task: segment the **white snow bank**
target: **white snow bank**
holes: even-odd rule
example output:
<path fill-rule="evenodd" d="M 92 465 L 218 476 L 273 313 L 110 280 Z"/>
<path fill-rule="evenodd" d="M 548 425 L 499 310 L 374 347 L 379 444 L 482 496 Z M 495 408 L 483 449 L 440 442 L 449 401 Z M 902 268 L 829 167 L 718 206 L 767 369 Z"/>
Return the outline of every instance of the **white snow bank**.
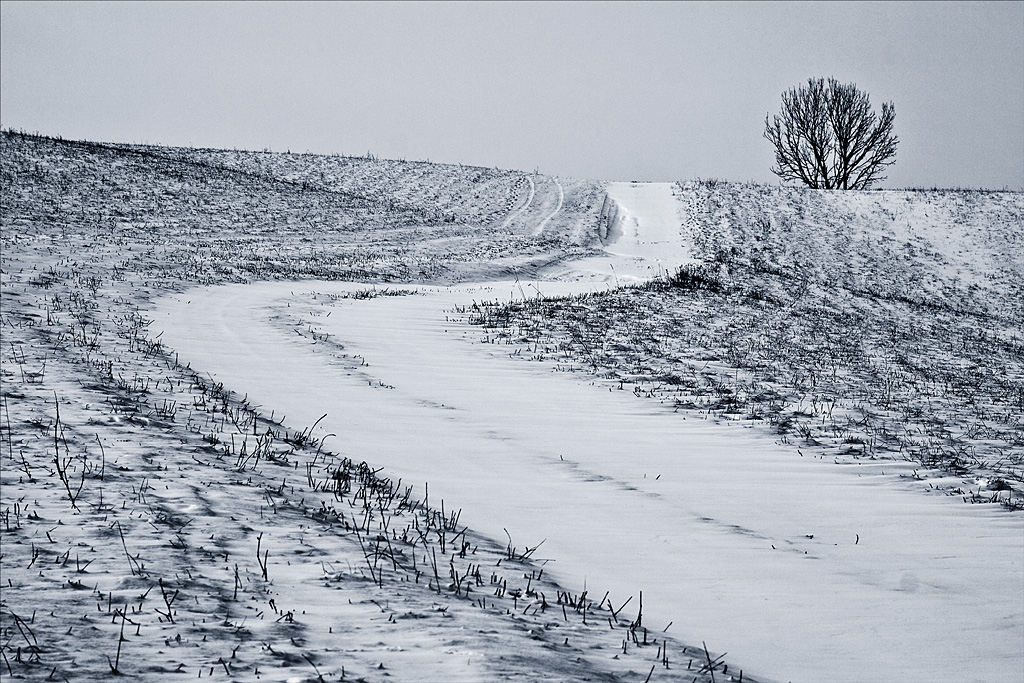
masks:
<path fill-rule="evenodd" d="M 481 343 L 487 333 L 454 320 L 452 307 L 539 291 L 550 295 L 583 287 L 549 283 L 422 290 L 425 295 L 338 301 L 308 292 L 339 293 L 367 287 L 334 283 L 276 283 L 197 290 L 159 304 L 151 330 L 196 367 L 302 428 L 328 413 L 319 430 L 334 451 L 386 467 L 385 473 L 411 484 L 430 483 L 430 504 L 463 509 L 462 522 L 499 540 L 507 529 L 517 547 L 545 544 L 535 555 L 555 559 L 548 568 L 568 586 L 610 593 L 615 606 L 643 590 L 644 625 L 659 630 L 671 621 L 675 636 L 730 653 L 730 661 L 752 672 L 791 681 L 1016 681 L 1024 665 L 1024 539 L 1019 519 L 994 506 L 970 506 L 946 497 L 926 495 L 897 462 L 866 462 L 840 467 L 775 443 L 768 431 L 711 424 L 570 373 L 552 372 L 553 364 L 508 357 L 517 347 Z M 620 204 L 645 228 L 608 246 L 643 251 L 656 233 L 654 222 L 627 201 Z"/>

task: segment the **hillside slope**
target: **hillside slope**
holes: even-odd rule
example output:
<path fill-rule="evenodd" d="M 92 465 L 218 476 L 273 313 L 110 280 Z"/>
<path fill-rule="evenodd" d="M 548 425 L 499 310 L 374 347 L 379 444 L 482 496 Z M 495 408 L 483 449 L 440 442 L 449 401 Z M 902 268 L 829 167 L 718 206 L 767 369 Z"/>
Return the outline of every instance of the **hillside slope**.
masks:
<path fill-rule="evenodd" d="M 196 161 L 180 150 L 138 149 L 3 133 L 0 143 L 0 316 L 3 413 L 0 424 L 3 556 L 0 619 L 5 676 L 30 679 L 105 680 L 121 674 L 153 680 L 221 676 L 283 681 L 314 680 L 637 680 L 662 665 L 663 679 L 710 680 L 711 674 L 669 664 L 699 652 L 662 635 L 645 642 L 639 616 L 553 583 L 527 549 L 482 537 L 459 523 L 459 511 L 432 509 L 399 482 L 383 479 L 343 445 L 312 438 L 312 424 L 292 424 L 269 405 L 265 410 L 185 364 L 151 332 L 144 312 L 157 296 L 206 284 L 313 278 L 384 283 L 412 280 L 447 282 L 540 267 L 588 250 L 580 239 L 535 229 L 554 212 L 548 199 L 519 226 L 502 224 L 525 200 L 514 195 L 522 174 L 366 160 L 349 184 L 331 187 L 244 169 L 246 154 L 225 153 L 232 163 Z M 560 217 L 586 213 L 596 183 L 565 183 L 538 176 L 531 181 L 561 187 Z M 268 157 L 271 168 L 290 169 L 290 155 Z M 334 163 L 314 158 L 313 169 Z"/>
<path fill-rule="evenodd" d="M 131 145 L 124 148 L 217 169 L 233 170 L 255 177 L 278 180 L 300 187 L 327 191 L 366 200 L 382 214 L 412 210 L 430 224 L 470 226 L 491 236 L 507 233 L 552 239 L 579 246 L 593 244 L 595 235 L 580 233 L 578 225 L 594 225 L 594 217 L 603 197 L 605 182 L 559 178 L 484 167 L 348 156 L 161 147 Z"/>
<path fill-rule="evenodd" d="M 914 495 L 949 496 L 999 514 L 1020 515 L 1024 475 L 1024 194 L 960 192 L 823 192 L 732 183 L 608 184 L 486 168 L 333 156 L 79 143 L 3 132 L 0 144 L 2 415 L 3 665 L 12 677 L 105 680 L 115 673 L 159 678 L 260 675 L 267 680 L 363 679 L 454 680 L 720 680 L 737 673 L 702 648 L 661 634 L 646 641 L 637 599 L 625 607 L 552 582 L 527 549 L 462 527 L 458 512 L 434 509 L 348 452 L 344 436 L 318 441 L 310 424 L 298 424 L 184 364 L 151 329 L 145 313 L 156 298 L 205 285 L 317 279 L 367 283 L 353 298 L 406 294 L 402 282 L 442 284 L 549 276 L 603 283 L 608 292 L 549 299 L 524 286 L 515 304 L 481 304 L 471 312 L 515 358 L 552 361 L 605 379 L 680 416 L 771 427 L 775 439 L 805 455 L 839 463 L 910 461 Z M 316 345 L 318 331 L 312 324 L 294 330 Z M 1000 637 L 1017 638 L 1020 622 L 1006 622 Z"/>
<path fill-rule="evenodd" d="M 916 462 L 960 477 L 931 480 L 946 493 L 1021 508 L 1024 471 L 1024 199 L 1022 193 L 939 191 L 832 192 L 728 183 L 687 182 L 677 185 L 673 198 L 680 221 L 678 243 L 665 251 L 686 264 L 675 274 L 646 285 L 570 299 L 537 299 L 490 309 L 479 318 L 513 338 L 525 337 L 571 355 L 600 374 L 629 382 L 636 392 L 721 418 L 766 421 L 785 439 L 823 447 L 829 458 L 886 457 Z M 617 248 L 613 234 L 607 249 Z"/>

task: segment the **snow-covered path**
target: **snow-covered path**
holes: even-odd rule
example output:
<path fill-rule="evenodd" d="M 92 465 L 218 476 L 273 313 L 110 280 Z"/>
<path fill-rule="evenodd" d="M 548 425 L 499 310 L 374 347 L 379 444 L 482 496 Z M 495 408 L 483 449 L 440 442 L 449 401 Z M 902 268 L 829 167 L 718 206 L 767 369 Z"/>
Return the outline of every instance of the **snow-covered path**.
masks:
<path fill-rule="evenodd" d="M 607 253 L 645 260 L 675 260 L 684 258 L 689 255 L 682 247 L 680 239 L 680 224 L 679 207 L 673 195 L 673 183 L 643 183 L 615 182 L 608 186 L 608 198 L 616 205 L 604 240 Z"/>
<path fill-rule="evenodd" d="M 367 286 L 306 282 L 229 286 L 191 292 L 165 301 L 153 312 L 153 332 L 194 366 L 302 429 L 327 412 L 318 432 L 332 435 L 326 446 L 342 454 L 377 464 L 407 483 L 429 482 L 431 504 L 463 509 L 462 522 L 501 541 L 507 531 L 518 548 L 545 543 L 535 555 L 555 560 L 547 566 L 570 588 L 610 593 L 616 606 L 643 590 L 644 625 L 657 630 L 669 624 L 676 637 L 730 653 L 729 661 L 763 677 L 797 681 L 1013 681 L 1024 668 L 1024 537 L 1018 520 L 993 506 L 974 506 L 922 492 L 896 463 L 834 465 L 775 444 L 767 431 L 713 424 L 576 375 L 551 371 L 553 364 L 508 357 L 509 347 L 483 343 L 485 332 L 448 319 L 453 306 L 534 292 L 510 283 L 446 289 L 424 288 L 425 295 L 332 301 L 326 296 Z M 585 286 L 537 282 L 546 295 Z M 326 343 L 296 333 L 311 322 Z"/>
<path fill-rule="evenodd" d="M 302 430 L 327 413 L 318 430 L 333 451 L 383 467 L 388 475 L 420 487 L 428 481 L 431 505 L 463 509 L 461 521 L 501 542 L 507 533 L 519 549 L 544 543 L 534 556 L 554 560 L 546 566 L 570 589 L 610 598 L 633 616 L 642 589 L 644 624 L 654 630 L 668 625 L 679 639 L 728 653 L 731 666 L 783 681 L 1019 681 L 1024 667 L 1024 533 L 1019 518 L 994 505 L 973 505 L 926 491 L 906 464 L 866 460 L 840 465 L 776 442 L 764 428 L 714 424 L 575 373 L 557 372 L 557 360 L 529 361 L 530 349 L 487 343 L 487 332 L 464 323 L 452 310 L 479 301 L 576 292 L 606 287 L 610 279 L 647 279 L 690 259 L 672 184 L 614 183 L 607 189 L 605 255 L 565 263 L 550 272 L 562 282 L 506 282 L 445 288 L 417 287 L 421 295 L 336 299 L 367 285 L 309 282 L 216 287 L 166 299 L 153 312 L 153 332 L 194 366 Z"/>
<path fill-rule="evenodd" d="M 535 193 L 536 188 L 533 179 L 528 176 L 523 176 L 529 185 L 529 193 L 522 206 L 512 212 L 506 217 L 501 226 L 502 230 L 508 226 L 525 211 L 529 208 L 532 203 Z"/>
<path fill-rule="evenodd" d="M 585 279 L 597 277 L 622 284 L 644 281 L 673 272 L 681 265 L 692 260 L 691 250 L 682 229 L 681 205 L 674 193 L 675 183 L 649 183 L 615 182 L 607 186 L 598 235 L 605 251 L 601 256 L 574 260 L 565 270 L 556 274 L 562 279 Z"/>
<path fill-rule="evenodd" d="M 545 228 L 550 222 L 562 209 L 564 202 L 564 189 L 556 178 L 551 178 L 552 181 L 556 187 L 558 196 L 558 201 L 553 211 L 547 216 L 543 220 L 534 231 L 535 235 L 543 234 Z"/>

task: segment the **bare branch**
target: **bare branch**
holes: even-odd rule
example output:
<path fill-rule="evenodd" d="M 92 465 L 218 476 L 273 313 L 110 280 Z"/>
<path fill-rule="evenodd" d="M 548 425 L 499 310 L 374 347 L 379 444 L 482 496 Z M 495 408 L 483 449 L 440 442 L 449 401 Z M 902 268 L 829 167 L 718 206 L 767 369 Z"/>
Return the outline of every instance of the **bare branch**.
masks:
<path fill-rule="evenodd" d="M 898 139 L 893 132 L 895 115 L 893 103 L 883 103 L 880 117 L 872 111 L 868 95 L 858 89 L 855 84 L 843 84 L 832 78 L 826 80 L 811 78 L 806 85 L 783 92 L 781 113 L 772 117 L 766 115 L 764 136 L 775 148 L 776 164 L 771 170 L 784 181 L 799 181 L 814 189 L 866 189 L 886 177 L 881 173 L 894 162 Z"/>

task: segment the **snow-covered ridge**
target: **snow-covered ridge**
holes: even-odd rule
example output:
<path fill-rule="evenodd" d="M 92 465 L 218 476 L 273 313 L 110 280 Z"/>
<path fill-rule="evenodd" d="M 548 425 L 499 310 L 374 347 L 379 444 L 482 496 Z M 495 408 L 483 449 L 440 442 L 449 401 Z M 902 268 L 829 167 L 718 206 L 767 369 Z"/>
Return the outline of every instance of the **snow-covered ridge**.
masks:
<path fill-rule="evenodd" d="M 879 295 L 924 300 L 964 309 L 980 306 L 1010 318 L 1023 311 L 1021 289 L 1024 265 L 1019 253 L 1024 244 L 1024 194 L 1008 192 L 881 191 L 861 192 L 819 191 L 738 183 L 706 184 L 692 182 L 680 184 L 680 195 L 684 202 L 685 230 L 695 244 L 695 256 L 705 262 L 757 269 L 764 273 L 783 272 L 821 286 L 839 286 L 875 292 Z"/>

